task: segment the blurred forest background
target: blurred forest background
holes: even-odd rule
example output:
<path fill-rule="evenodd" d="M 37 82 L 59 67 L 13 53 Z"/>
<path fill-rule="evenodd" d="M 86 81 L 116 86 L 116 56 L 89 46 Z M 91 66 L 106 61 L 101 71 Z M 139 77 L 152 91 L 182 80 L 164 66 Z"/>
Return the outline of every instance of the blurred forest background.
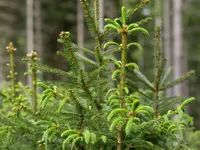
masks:
<path fill-rule="evenodd" d="M 26 54 L 35 49 L 39 54 L 42 63 L 53 67 L 57 67 L 63 69 L 67 69 L 67 64 L 55 54 L 60 47 L 56 40 L 61 30 L 70 31 L 73 39 L 75 41 L 81 46 L 92 47 L 91 37 L 88 33 L 81 6 L 79 0 L 0 0 L 0 86 L 7 79 L 8 69 L 6 65 L 10 59 L 5 48 L 11 40 L 17 48 L 16 58 L 15 58 L 18 75 L 18 79 L 24 82 L 28 82 L 24 75 L 27 67 L 21 60 Z M 147 17 L 152 17 L 152 20 L 142 25 L 149 31 L 150 35 L 149 37 L 138 34 L 137 36 L 132 36 L 133 40 L 137 40 L 143 46 L 144 50 L 143 54 L 139 56 L 136 56 L 131 53 L 127 56 L 129 60 L 135 60 L 139 65 L 141 71 L 150 78 L 153 78 L 152 73 L 154 66 L 153 62 L 154 38 L 154 26 L 160 26 L 162 30 L 162 42 L 161 47 L 163 54 L 167 59 L 167 66 L 173 68 L 172 77 L 175 79 L 189 70 L 195 70 L 196 74 L 188 81 L 170 90 L 168 90 L 166 94 L 171 95 L 175 95 L 187 97 L 191 96 L 196 97 L 196 102 L 191 105 L 187 112 L 195 118 L 195 126 L 200 130 L 200 77 L 200 41 L 200 0 L 151 0 L 149 4 L 136 13 L 132 21 L 137 22 Z M 122 4 L 128 8 L 134 8 L 142 0 L 100 0 L 101 6 L 100 10 L 102 19 L 108 17 L 113 19 L 119 15 Z M 59 80 L 60 77 L 48 74 L 43 74 L 42 78 L 45 80 Z M 93 0 L 88 0 L 92 2 Z"/>

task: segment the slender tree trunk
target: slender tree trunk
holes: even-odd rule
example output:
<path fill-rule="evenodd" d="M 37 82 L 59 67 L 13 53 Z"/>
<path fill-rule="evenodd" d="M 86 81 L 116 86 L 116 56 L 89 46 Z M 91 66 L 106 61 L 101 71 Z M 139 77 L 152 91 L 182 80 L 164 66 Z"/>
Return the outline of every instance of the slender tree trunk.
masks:
<path fill-rule="evenodd" d="M 9 63 L 9 57 L 5 47 L 10 43 L 9 39 L 15 35 L 15 31 L 16 31 L 15 27 L 13 25 L 17 19 L 17 18 L 16 14 L 13 14 L 12 11 L 18 8 L 18 3 L 20 3 L 13 0 L 0 0 L 0 23 L 1 21 L 0 30 L 0 87 L 2 86 L 2 82 L 5 80 L 8 73 L 6 72 L 5 71 L 4 66 L 5 66 L 8 61 Z M 4 9 L 5 7 L 6 9 L 6 10 Z"/>
<path fill-rule="evenodd" d="M 171 5 L 171 0 L 165 0 L 164 3 L 164 46 L 165 56 L 167 60 L 166 65 L 166 72 L 171 66 L 172 68 L 172 59 L 173 61 L 172 54 L 172 44 L 171 37 L 172 39 L 171 32 L 172 34 L 171 28 L 172 30 L 171 25 L 171 10 L 172 12 Z M 171 88 L 167 90 L 166 93 L 167 96 L 172 96 L 172 88 Z M 171 76 L 169 80 L 170 82 L 171 80 Z"/>
<path fill-rule="evenodd" d="M 78 46 L 83 47 L 84 45 L 84 16 L 83 9 L 81 5 L 80 0 L 77 0 L 77 42 Z"/>
<path fill-rule="evenodd" d="M 27 53 L 30 54 L 32 50 L 33 51 L 34 49 L 34 22 L 33 24 L 34 16 L 33 6 L 34 6 L 33 0 L 26 0 L 27 4 L 26 2 L 26 13 L 27 29 L 26 27 L 27 33 Z M 27 81 L 28 85 L 31 85 L 31 78 L 29 75 Z"/>
<path fill-rule="evenodd" d="M 174 79 L 176 79 L 182 75 L 187 71 L 187 62 L 186 55 L 185 53 L 183 43 L 184 45 L 183 30 L 183 1 L 181 0 L 174 0 L 173 3 L 174 7 L 173 8 L 173 17 L 174 15 L 173 22 L 173 41 L 174 61 Z M 174 95 L 179 96 L 188 96 L 188 86 L 186 80 L 184 83 L 177 85 L 174 88 Z"/>
<path fill-rule="evenodd" d="M 42 27 L 42 23 L 41 8 L 41 0 L 35 0 L 35 12 L 34 10 L 35 14 L 35 50 L 37 51 L 39 59 L 40 58 L 42 58 L 42 31 L 41 33 Z"/>
<path fill-rule="evenodd" d="M 103 32 L 104 26 L 104 0 L 99 0 L 99 22 L 100 26 L 99 27 L 101 32 Z"/>
<path fill-rule="evenodd" d="M 162 0 L 156 0 L 155 3 L 155 26 L 160 26 L 158 27 L 162 28 Z"/>
<path fill-rule="evenodd" d="M 33 21 L 34 19 L 33 15 L 34 17 L 33 8 L 34 5 L 33 0 L 27 0 L 27 6 L 26 10 L 27 16 L 26 14 L 27 19 L 26 17 L 27 21 L 27 53 L 30 53 L 34 48 L 34 25 Z"/>
<path fill-rule="evenodd" d="M 82 8 L 80 0 L 77 0 L 77 43 L 79 47 L 84 47 L 84 15 L 83 8 Z M 81 61 L 79 64 L 81 67 L 85 67 L 84 66 Z M 80 51 L 80 54 L 84 53 Z"/>

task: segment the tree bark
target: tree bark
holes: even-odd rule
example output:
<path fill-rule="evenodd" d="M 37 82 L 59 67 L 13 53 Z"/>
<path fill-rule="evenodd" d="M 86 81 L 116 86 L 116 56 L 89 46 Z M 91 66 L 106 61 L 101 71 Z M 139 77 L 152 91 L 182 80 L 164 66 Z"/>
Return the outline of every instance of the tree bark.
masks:
<path fill-rule="evenodd" d="M 166 65 L 166 72 L 171 66 L 172 68 L 172 60 L 173 62 L 172 53 L 172 43 L 171 38 L 172 40 L 171 21 L 171 10 L 172 12 L 171 5 L 171 0 L 165 0 L 164 3 L 164 46 L 165 56 L 167 60 Z M 170 89 L 167 90 L 166 93 L 167 96 L 172 96 L 173 92 L 171 87 Z M 171 80 L 171 76 L 169 79 L 169 83 Z"/>
<path fill-rule="evenodd" d="M 81 5 L 80 0 L 77 0 L 77 42 L 78 46 L 83 47 L 84 45 L 84 16 L 83 9 Z"/>
<path fill-rule="evenodd" d="M 155 26 L 160 26 L 158 27 L 162 28 L 162 9 L 161 11 L 162 7 L 162 0 L 156 0 L 155 3 Z"/>
<path fill-rule="evenodd" d="M 30 52 L 34 50 L 34 21 L 33 23 L 34 17 L 33 5 L 34 6 L 33 0 L 26 0 L 26 17 L 27 29 L 26 27 L 27 32 L 26 30 L 27 36 L 27 54 L 28 54 L 32 53 Z M 32 86 L 31 85 L 31 77 L 29 76 L 28 75 L 27 80 L 28 85 Z M 29 69 L 29 66 L 27 66 L 27 69 Z"/>
<path fill-rule="evenodd" d="M 174 0 L 173 3 L 173 17 L 174 15 L 173 22 L 173 44 L 174 58 L 173 56 L 174 64 L 174 79 L 177 79 L 187 71 L 187 60 L 184 48 L 183 27 L 183 1 L 181 0 Z M 174 89 L 174 95 L 179 96 L 183 96 L 187 97 L 188 95 L 188 85 L 186 81 L 182 82 L 184 83 L 175 86 Z"/>
<path fill-rule="evenodd" d="M 99 0 L 99 25 L 100 23 L 99 27 L 101 32 L 103 32 L 104 26 L 104 0 Z"/>
<path fill-rule="evenodd" d="M 42 28 L 42 23 L 41 8 L 41 0 L 35 0 L 35 12 L 34 10 L 35 16 L 35 49 L 37 52 L 39 58 L 42 59 L 42 30 L 41 32 Z"/>
<path fill-rule="evenodd" d="M 9 57 L 5 47 L 10 43 L 9 39 L 15 35 L 16 27 L 14 26 L 15 22 L 17 19 L 17 17 L 15 13 L 13 13 L 13 9 L 16 12 L 19 7 L 19 2 L 17 2 L 13 0 L 0 0 L 0 23 L 1 21 L 0 28 L 0 87 L 2 86 L 2 82 L 5 80 L 8 73 L 6 69 L 6 72 L 4 67 L 5 67 L 7 62 L 9 62 Z M 7 10 L 3 9 L 5 8 L 9 8 Z"/>
<path fill-rule="evenodd" d="M 77 45 L 80 47 L 84 47 L 84 15 L 83 8 L 82 8 L 80 0 L 77 0 Z M 79 65 L 83 68 L 84 68 L 84 66 L 82 62 L 80 61 Z M 80 51 L 79 53 L 82 54 L 84 53 Z"/>

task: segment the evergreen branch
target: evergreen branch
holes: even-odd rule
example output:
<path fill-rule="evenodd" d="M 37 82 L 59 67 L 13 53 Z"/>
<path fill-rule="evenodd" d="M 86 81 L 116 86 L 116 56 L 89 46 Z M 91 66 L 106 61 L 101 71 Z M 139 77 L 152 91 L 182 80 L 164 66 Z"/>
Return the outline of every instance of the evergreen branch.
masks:
<path fill-rule="evenodd" d="M 166 59 L 164 58 L 162 58 L 160 68 L 159 66 L 159 71 L 158 75 L 159 79 L 159 87 L 161 84 L 161 77 L 164 71 L 164 68 L 166 64 Z"/>
<path fill-rule="evenodd" d="M 80 119 L 80 114 L 75 112 L 64 110 L 60 110 L 60 112 L 58 113 L 60 113 L 66 117 L 66 116 L 70 118 L 68 119 L 71 119 L 71 117 L 79 117 Z"/>
<path fill-rule="evenodd" d="M 83 112 L 84 108 L 85 110 L 85 106 L 82 104 L 84 103 L 82 103 L 78 100 L 76 94 L 75 96 L 74 90 L 70 89 L 69 88 L 70 97 L 73 101 L 75 103 L 76 109 L 82 116 Z"/>
<path fill-rule="evenodd" d="M 127 83 L 131 85 L 130 87 L 137 91 L 137 92 L 145 97 L 151 102 L 152 101 L 152 97 L 149 96 L 140 89 L 138 89 L 138 85 L 136 84 L 137 83 L 128 78 L 127 81 Z"/>
<path fill-rule="evenodd" d="M 95 62 L 92 60 L 86 57 L 81 54 L 77 53 L 76 56 L 78 56 L 78 58 L 87 63 L 93 66 L 97 66 L 96 62 Z"/>
<path fill-rule="evenodd" d="M 87 0 L 80 0 L 83 5 L 83 7 L 85 12 L 86 18 L 87 16 L 89 21 L 88 24 L 89 28 L 91 23 L 92 30 L 93 29 L 95 34 L 98 38 L 99 39 L 100 39 L 98 29 L 96 25 L 95 24 L 95 18 L 90 14 L 92 14 L 90 10 L 89 11 L 89 6 Z"/>
<path fill-rule="evenodd" d="M 141 150 L 145 150 L 143 149 L 147 150 L 151 150 L 155 149 L 154 144 L 148 141 L 141 139 L 139 139 L 135 138 L 137 139 L 132 139 L 128 142 L 132 144 L 129 145 L 129 148 L 133 148 L 136 149 L 134 148 Z"/>
<path fill-rule="evenodd" d="M 74 52 L 72 45 L 73 46 L 69 39 L 70 38 L 66 38 L 64 44 L 64 51 L 69 52 L 69 55 L 71 59 L 71 65 L 74 66 L 72 67 L 76 69 L 74 70 L 77 74 L 79 67 L 78 62 L 75 54 L 75 50 Z"/>
<path fill-rule="evenodd" d="M 194 101 L 195 99 L 196 98 L 192 97 L 187 99 L 179 106 L 181 109 L 184 109 L 186 105 L 187 105 Z"/>
<path fill-rule="evenodd" d="M 114 49 L 110 49 L 103 52 L 103 56 L 108 56 L 106 55 L 113 54 L 115 52 L 121 51 L 120 50 L 120 48 L 112 48 Z"/>
<path fill-rule="evenodd" d="M 30 60 L 26 61 L 32 64 L 36 66 L 35 67 L 44 72 L 47 72 L 63 76 L 66 76 L 71 78 L 75 78 L 71 72 L 67 72 L 60 69 L 55 68 L 45 65 L 36 63 Z"/>
<path fill-rule="evenodd" d="M 139 43 L 135 42 L 131 42 L 133 43 L 129 43 L 127 46 L 128 50 L 130 46 L 135 46 L 142 52 L 143 51 L 142 47 Z"/>
<path fill-rule="evenodd" d="M 150 21 L 151 20 L 153 19 L 151 17 L 147 17 L 147 18 L 141 20 L 136 23 L 139 25 L 139 26 L 144 24 Z"/>
<path fill-rule="evenodd" d="M 66 52 L 58 51 L 55 53 L 59 56 L 60 56 L 64 57 L 68 62 L 69 57 Z"/>
<path fill-rule="evenodd" d="M 107 24 L 110 24 L 114 26 L 118 29 L 122 29 L 121 22 L 119 23 L 115 20 L 113 20 L 109 18 L 106 18 L 104 19 Z"/>
<path fill-rule="evenodd" d="M 137 31 L 148 32 L 144 28 L 140 28 L 138 25 L 146 22 L 149 18 L 144 19 L 136 24 L 127 24 L 128 18 L 146 3 L 151 0 L 144 0 L 133 10 L 126 12 L 126 8 L 122 6 L 121 13 L 121 17 L 114 20 L 106 19 L 106 27 L 117 29 L 117 34 L 121 34 L 121 43 L 109 42 L 103 46 L 104 38 L 116 34 L 108 34 L 108 30 L 101 34 L 99 27 L 99 0 L 90 1 L 94 5 L 90 9 L 88 5 L 90 0 L 81 0 L 85 13 L 88 25 L 95 39 L 95 46 L 94 51 L 76 46 L 69 36 L 70 32 L 61 32 L 59 41 L 63 44 L 64 51 L 57 53 L 67 59 L 71 66 L 72 71 L 69 72 L 37 63 L 32 60 L 27 61 L 32 66 L 33 79 L 36 83 L 36 70 L 41 70 L 64 76 L 64 81 L 43 81 L 36 84 L 44 89 L 41 95 L 42 97 L 42 106 L 48 105 L 38 111 L 34 111 L 27 101 L 31 92 L 30 88 L 15 83 L 15 97 L 16 105 L 12 106 L 8 100 L 13 97 L 11 96 L 12 87 L 4 87 L 0 95 L 7 98 L 0 104 L 0 149 L 34 149 L 38 146 L 43 149 L 78 149 L 82 150 L 93 149 L 103 150 L 104 149 L 115 149 L 119 150 L 126 149 L 148 150 L 159 149 L 190 149 L 184 145 L 189 145 L 183 135 L 186 130 L 188 125 L 193 123 L 192 118 L 184 113 L 184 108 L 194 100 L 194 98 L 190 98 L 186 100 L 174 110 L 172 106 L 182 100 L 180 97 L 166 97 L 163 90 L 187 79 L 193 72 L 187 73 L 180 78 L 168 84 L 167 81 L 170 71 L 163 75 L 163 72 L 166 60 L 160 57 L 159 40 L 161 35 L 156 35 L 155 54 L 156 67 L 154 74 L 154 85 L 139 70 L 133 69 L 132 75 L 128 70 L 138 66 L 132 62 L 127 62 L 127 51 L 130 46 L 137 46 L 140 50 L 142 47 L 137 43 L 127 43 L 128 39 L 128 32 Z M 81 69 L 80 60 L 89 64 L 88 73 Z M 121 60 L 107 56 L 121 50 Z M 116 72 L 107 67 L 110 62 L 114 63 Z M 111 80 L 111 74 L 118 79 L 114 84 Z M 79 50 L 85 52 L 86 55 L 77 54 Z M 118 85 L 115 84 L 119 78 L 116 77 L 120 73 L 120 80 Z M 15 112 L 20 110 L 20 114 L 17 119 Z M 118 46 L 116 48 L 106 49 L 109 46 Z M 172 120 L 178 114 L 178 120 Z M 141 89 L 140 83 L 145 89 Z M 149 105 L 139 105 L 143 103 Z M 59 85 L 59 91 L 56 86 Z M 36 92 L 36 88 L 32 91 Z M 177 145 L 173 144 L 177 141 Z M 154 104 L 155 114 L 153 109 Z"/>
<path fill-rule="evenodd" d="M 85 79 L 83 70 L 80 70 L 80 76 L 81 80 L 80 78 L 81 87 L 88 95 L 92 103 L 94 101 L 96 107 L 99 108 L 100 108 L 100 106 L 97 102 L 93 100 L 93 97 L 91 92 L 88 86 L 87 85 L 89 84 L 87 84 Z"/>
<path fill-rule="evenodd" d="M 103 48 L 105 49 L 106 48 L 112 46 L 120 47 L 120 45 L 116 42 L 110 41 L 106 43 L 105 43 Z"/>
<path fill-rule="evenodd" d="M 128 11 L 127 15 L 127 19 L 128 19 L 136 12 L 141 8 L 143 8 L 141 7 L 149 2 L 149 0 L 142 0 L 137 6 L 136 4 L 136 8 L 130 11 Z"/>
<path fill-rule="evenodd" d="M 126 57 L 127 53 L 127 33 L 122 33 L 122 49 L 121 58 L 122 62 L 120 76 L 120 96 L 121 98 L 120 103 L 120 107 L 123 108 L 124 106 L 124 90 L 125 78 L 126 74 L 125 76 L 126 72 L 125 74 L 126 61 L 127 61 L 126 59 L 127 55 Z"/>
<path fill-rule="evenodd" d="M 105 78 L 101 78 L 101 79 L 93 81 L 94 82 L 88 83 L 87 84 L 92 87 L 93 86 L 100 86 L 100 87 L 103 91 L 103 86 L 109 85 L 108 84 L 110 80 L 111 79 Z"/>
<path fill-rule="evenodd" d="M 101 79 L 103 75 L 102 75 L 103 59 L 101 48 L 102 48 L 102 40 L 99 38 L 94 41 L 96 41 L 95 54 L 96 59 L 97 63 L 97 72 L 98 70 L 97 80 L 100 80 Z M 102 102 L 103 102 L 103 96 L 102 98 L 103 94 L 102 96 L 102 90 L 99 84 L 97 86 L 98 91 L 97 89 L 98 92 L 97 92 L 99 104 Z"/>
<path fill-rule="evenodd" d="M 194 75 L 195 72 L 192 70 L 188 72 L 179 78 L 168 84 L 162 86 L 162 87 L 158 90 L 163 91 L 169 88 L 174 86 L 175 85 L 182 82 L 193 75 Z"/>
<path fill-rule="evenodd" d="M 159 93 L 160 80 L 161 74 L 164 67 L 165 62 L 163 59 L 162 64 L 164 65 L 160 66 L 160 28 L 158 27 L 156 27 L 155 32 L 155 38 L 156 36 L 155 45 L 155 63 L 156 67 L 154 77 L 154 83 L 155 81 L 154 86 L 154 114 L 155 118 L 158 118 L 158 115 L 159 111 L 158 113 L 159 109 L 158 111 L 159 107 L 158 109 L 159 106 L 158 105 L 159 101 L 158 103 L 159 98 L 158 91 Z"/>
<path fill-rule="evenodd" d="M 166 83 L 169 79 L 170 75 L 172 71 L 172 67 L 168 68 L 168 69 L 164 75 L 161 81 L 160 85 L 163 86 L 165 82 Z"/>
<path fill-rule="evenodd" d="M 74 44 L 72 44 L 74 48 L 75 46 L 76 48 L 81 50 L 85 53 L 87 53 L 93 55 L 94 55 L 94 52 L 93 51 L 86 48 L 83 48 L 78 46 Z"/>
<path fill-rule="evenodd" d="M 178 104 L 179 104 L 183 102 L 184 100 L 185 99 L 179 96 L 165 97 L 163 95 L 162 99 L 160 96 L 161 101 L 160 99 L 159 106 L 164 108 L 165 107 L 167 106 L 165 105 L 170 106 L 171 103 L 171 105 Z"/>
<path fill-rule="evenodd" d="M 34 62 L 34 64 L 30 64 L 29 66 L 31 71 L 32 89 L 32 101 L 34 112 L 38 111 L 37 110 L 37 88 L 36 81 L 37 83 L 36 79 L 37 81 L 36 77 L 37 78 L 36 74 L 37 70 L 36 71 L 35 63 L 37 63 L 39 59 L 37 56 L 37 52 L 33 51 L 31 53 L 26 56 L 28 57 L 23 60 L 28 59 L 29 59 Z"/>
<path fill-rule="evenodd" d="M 154 88 L 151 82 L 138 70 L 134 69 L 133 71 L 137 78 L 146 85 L 152 90 L 154 90 Z"/>
<path fill-rule="evenodd" d="M 94 17 L 95 23 L 95 25 L 98 30 L 99 28 L 99 0 L 94 0 L 94 13 L 95 11 L 94 15 L 95 13 L 95 19 Z"/>
<path fill-rule="evenodd" d="M 0 91 L 0 96 L 4 97 L 5 98 L 8 96 L 6 95 L 1 92 Z"/>
<path fill-rule="evenodd" d="M 34 110 L 36 113 L 37 109 L 37 92 L 36 77 L 36 70 L 34 66 L 33 67 L 31 70 L 32 70 L 32 91 L 33 89 L 32 96 Z"/>
<path fill-rule="evenodd" d="M 15 91 L 16 93 L 15 88 L 15 73 L 16 75 L 15 71 L 14 56 L 14 52 L 16 51 L 16 47 L 15 49 L 12 42 L 10 42 L 8 46 L 6 48 L 7 50 L 10 54 L 10 64 L 9 64 L 11 71 L 10 69 L 10 73 L 9 77 L 11 80 L 12 93 L 11 94 L 13 104 L 14 103 L 15 97 Z"/>
<path fill-rule="evenodd" d="M 116 68 L 121 68 L 121 61 L 116 60 L 114 57 L 109 57 L 105 56 L 104 59 L 105 63 L 106 61 L 110 62 L 114 63 L 114 64 Z"/>
<path fill-rule="evenodd" d="M 123 28 L 121 32 L 121 43 L 122 47 L 121 48 L 121 59 L 122 63 L 121 66 L 120 70 L 121 68 L 120 77 L 120 107 L 122 110 L 125 106 L 124 91 L 126 79 L 126 69 L 125 69 L 127 61 L 127 38 L 128 34 L 127 30 L 126 30 L 128 26 L 127 27 L 126 20 L 126 8 L 123 6 L 121 9 L 122 26 Z M 123 131 L 122 127 L 119 127 L 117 133 L 117 150 L 121 150 L 122 149 L 123 135 Z"/>
<path fill-rule="evenodd" d="M 159 90 L 157 89 L 159 89 L 159 85 L 161 73 L 160 70 L 161 72 L 160 67 L 160 28 L 158 27 L 156 27 L 155 32 L 156 41 L 155 42 L 155 64 L 156 66 L 154 78 L 155 84 L 155 89 Z"/>
<path fill-rule="evenodd" d="M 68 56 L 70 60 L 72 69 L 74 69 L 72 70 L 76 72 L 74 73 L 78 73 L 79 68 L 79 64 L 76 57 L 75 52 L 78 50 L 76 45 L 75 47 L 70 37 L 70 33 L 69 32 L 65 32 L 63 31 L 59 34 L 60 38 L 59 40 L 63 41 L 60 43 L 63 43 L 64 53 L 63 55 L 61 52 L 59 52 L 57 53 L 65 57 Z"/>

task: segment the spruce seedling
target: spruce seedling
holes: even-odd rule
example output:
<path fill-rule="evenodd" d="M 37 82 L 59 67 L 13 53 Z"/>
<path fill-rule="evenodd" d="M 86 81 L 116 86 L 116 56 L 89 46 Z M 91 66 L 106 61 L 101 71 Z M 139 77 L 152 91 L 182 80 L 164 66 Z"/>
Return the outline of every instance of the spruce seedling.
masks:
<path fill-rule="evenodd" d="M 32 75 L 33 91 L 31 91 L 34 109 L 28 101 L 31 87 L 15 86 L 15 101 L 20 102 L 20 116 L 16 119 L 15 115 L 10 115 L 10 105 L 3 101 L 3 109 L 0 113 L 0 149 L 37 149 L 37 144 L 42 149 L 52 149 L 106 150 L 110 150 L 135 149 L 139 150 L 182 149 L 190 147 L 184 137 L 189 126 L 193 123 L 192 118 L 183 112 L 185 107 L 195 99 L 193 98 L 187 99 L 183 102 L 175 109 L 165 106 L 169 104 L 174 105 L 174 101 L 181 99 L 178 97 L 165 97 L 164 90 L 188 78 L 193 72 L 186 73 L 184 76 L 170 83 L 167 83 L 167 77 L 169 73 L 164 74 L 165 59 L 160 56 L 159 39 L 160 41 L 160 29 L 156 27 L 155 34 L 156 38 L 155 43 L 155 64 L 154 81 L 152 82 L 143 74 L 139 70 L 137 63 L 127 61 L 127 51 L 132 49 L 133 46 L 142 51 L 142 47 L 139 43 L 130 41 L 129 35 L 140 32 L 148 35 L 148 31 L 139 26 L 146 22 L 149 18 L 143 20 L 136 23 L 130 23 L 129 19 L 132 15 L 136 11 L 149 1 L 144 0 L 133 10 L 128 10 L 124 7 L 121 8 L 121 17 L 116 19 L 105 18 L 105 32 L 100 32 L 98 24 L 98 0 L 93 1 L 91 6 L 87 0 L 81 0 L 90 32 L 94 38 L 95 47 L 92 49 L 83 48 L 76 45 L 72 40 L 69 32 L 62 31 L 58 40 L 63 46 L 63 51 L 58 51 L 58 54 L 66 59 L 70 67 L 65 70 L 50 67 L 46 65 L 38 64 L 35 52 L 31 53 L 26 60 L 31 66 L 29 74 Z M 39 81 L 35 87 L 37 69 L 63 76 L 62 81 Z M 40 98 L 40 109 L 36 110 L 38 104 L 34 102 L 38 96 L 37 86 L 42 87 L 43 91 Z M 121 42 L 112 41 L 108 42 L 108 36 L 120 35 Z M 117 59 L 108 55 L 119 51 L 121 59 Z M 115 63 L 115 71 L 109 70 L 108 63 Z M 10 92 L 0 91 L 8 99 L 10 99 Z M 113 81 L 109 80 L 108 75 L 112 76 Z M 172 119 L 176 114 L 177 120 Z M 80 59 L 83 64 L 80 66 Z M 145 85 L 142 88 L 141 83 Z M 13 109 L 17 108 L 12 105 Z M 109 84 L 112 83 L 112 88 Z M 78 53 L 82 51 L 85 53 Z"/>
<path fill-rule="evenodd" d="M 34 62 L 29 64 L 30 69 L 30 73 L 26 73 L 31 75 L 31 83 L 32 87 L 31 91 L 32 89 L 31 95 L 32 93 L 32 99 L 33 109 L 35 113 L 37 110 L 37 83 L 36 85 L 37 81 L 37 70 L 35 65 L 36 65 L 37 62 L 38 64 L 39 58 L 37 56 L 37 52 L 33 51 L 31 53 L 27 55 L 27 57 L 23 59 L 23 60 L 27 62 L 28 60 L 32 62 Z"/>
<path fill-rule="evenodd" d="M 12 42 L 10 42 L 8 46 L 6 48 L 10 55 L 10 63 L 8 64 L 10 67 L 10 73 L 8 77 L 10 80 L 11 78 L 11 85 L 12 89 L 11 87 L 12 91 L 11 95 L 12 99 L 12 102 L 16 101 L 15 100 L 15 74 L 16 76 L 15 67 L 14 58 L 14 54 L 16 50 L 16 48 L 14 47 Z"/>
<path fill-rule="evenodd" d="M 129 47 L 131 45 L 136 45 L 141 48 L 141 47 L 138 43 L 134 42 L 134 43 L 127 44 L 127 38 L 128 34 L 130 34 L 136 31 L 138 31 L 148 34 L 148 30 L 147 32 L 144 28 L 139 27 L 137 24 L 131 24 L 127 25 L 127 11 L 125 7 L 123 6 L 121 9 L 121 20 L 115 19 L 117 20 L 106 19 L 104 20 L 108 23 L 107 24 L 105 27 L 106 30 L 108 30 L 112 29 L 116 31 L 120 34 L 121 34 L 121 42 L 122 43 L 118 44 L 115 42 L 110 42 L 106 43 L 104 47 L 107 47 L 112 45 L 115 46 L 119 46 L 120 44 L 121 52 L 121 59 L 120 70 L 117 70 L 117 72 L 120 72 L 120 87 L 119 85 L 120 91 L 120 107 L 122 110 L 125 106 L 124 105 L 125 102 L 124 95 L 126 87 L 125 88 L 126 82 L 126 67 L 127 67 L 131 66 L 136 68 L 136 69 L 140 68 L 134 63 L 131 63 L 127 64 L 127 47 Z M 118 128 L 117 139 L 117 150 L 121 150 L 122 149 L 123 131 L 123 126 L 121 126 Z M 114 121 L 110 127 L 110 129 L 111 129 L 116 126 L 116 122 L 117 123 L 125 121 L 123 117 L 120 117 Z M 116 72 L 115 70 L 113 74 Z M 113 113 L 113 112 L 114 111 L 110 112 Z M 130 123 L 131 122 L 127 123 L 130 124 Z M 127 131 L 128 133 L 130 132 L 128 131 Z"/>

